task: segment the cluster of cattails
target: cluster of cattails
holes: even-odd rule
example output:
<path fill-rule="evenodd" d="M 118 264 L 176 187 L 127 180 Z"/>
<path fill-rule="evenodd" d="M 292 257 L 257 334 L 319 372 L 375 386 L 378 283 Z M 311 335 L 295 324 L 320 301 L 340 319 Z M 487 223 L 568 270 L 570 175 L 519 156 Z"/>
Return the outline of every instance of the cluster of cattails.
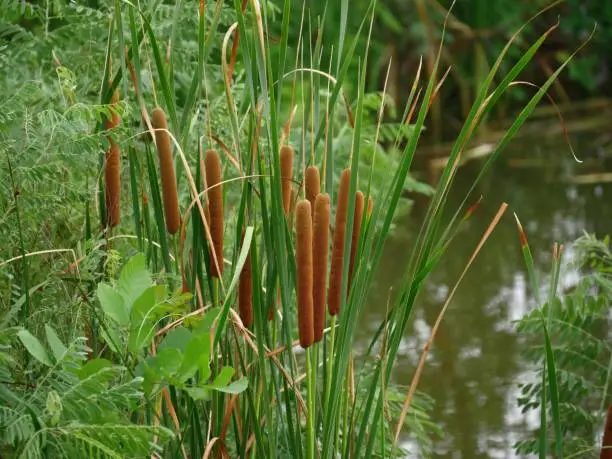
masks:
<path fill-rule="evenodd" d="M 121 190 L 120 173 L 120 151 L 119 146 L 114 139 L 112 135 L 108 135 L 109 147 L 105 156 L 104 170 L 106 221 L 107 227 L 114 227 L 118 225 L 120 220 L 120 194 Z M 119 94 L 117 89 L 112 96 L 110 105 L 112 113 L 110 118 L 105 120 L 104 125 L 104 129 L 108 131 L 116 128 L 120 124 L 120 119 L 117 111 L 117 107 L 119 100 Z"/>
<path fill-rule="evenodd" d="M 350 170 L 346 169 L 341 173 L 332 246 L 331 265 L 329 277 L 329 290 L 327 283 L 327 272 L 329 249 L 330 199 L 328 195 L 320 193 L 320 176 L 317 166 L 310 166 L 305 172 L 305 199 L 298 201 L 295 212 L 297 280 L 298 318 L 299 340 L 301 347 L 306 348 L 322 339 L 325 322 L 325 306 L 326 300 L 330 316 L 336 316 L 340 311 L 345 239 L 349 236 L 351 241 L 349 268 L 349 286 L 354 274 L 357 250 L 364 212 L 365 198 L 362 192 L 358 191 L 355 197 L 355 204 L 352 235 L 347 236 L 346 231 L 348 214 Z M 368 203 L 368 215 L 371 211 L 372 203 L 371 198 Z"/>

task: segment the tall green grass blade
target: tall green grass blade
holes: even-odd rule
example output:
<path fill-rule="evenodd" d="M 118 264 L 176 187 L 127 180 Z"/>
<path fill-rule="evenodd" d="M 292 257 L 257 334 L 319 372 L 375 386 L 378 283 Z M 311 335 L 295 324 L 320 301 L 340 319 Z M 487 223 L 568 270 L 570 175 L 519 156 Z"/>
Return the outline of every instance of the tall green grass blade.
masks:
<path fill-rule="evenodd" d="M 130 179 L 130 184 L 132 203 L 133 218 L 138 244 L 139 251 L 144 252 L 144 245 L 142 231 L 142 225 L 139 194 L 138 183 L 138 171 L 139 169 L 137 161 L 136 152 L 133 146 L 128 147 L 128 160 Z"/>
<path fill-rule="evenodd" d="M 214 345 L 218 345 L 224 334 L 228 314 L 232 303 L 231 300 L 233 291 L 238 283 L 241 272 L 247 257 L 252 240 L 253 234 L 253 227 L 247 227 L 245 233 L 243 243 L 236 263 L 234 267 L 234 273 L 230 284 L 225 293 L 225 298 L 219 315 L 217 327 L 215 332 Z"/>
<path fill-rule="evenodd" d="M 153 203 L 153 208 L 156 224 L 158 231 L 159 243 L 161 247 L 161 253 L 165 268 L 168 273 L 172 273 L 172 266 L 170 260 L 170 253 L 168 241 L 165 224 L 165 219 L 161 200 L 161 196 L 157 174 L 154 161 L 152 155 L 151 149 L 147 145 L 146 149 L 147 169 L 150 187 L 150 196 Z M 154 248 L 153 250 L 154 254 L 156 251 Z"/>

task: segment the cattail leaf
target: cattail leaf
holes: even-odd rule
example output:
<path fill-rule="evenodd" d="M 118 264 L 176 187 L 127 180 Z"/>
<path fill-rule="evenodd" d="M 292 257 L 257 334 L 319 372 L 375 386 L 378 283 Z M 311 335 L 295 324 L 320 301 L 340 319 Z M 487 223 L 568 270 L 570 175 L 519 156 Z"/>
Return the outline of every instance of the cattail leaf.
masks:
<path fill-rule="evenodd" d="M 233 277 L 228 288 L 225 293 L 225 298 L 218 317 L 218 323 L 215 334 L 214 341 L 214 346 L 217 346 L 222 337 L 224 332 L 228 314 L 231 306 L 231 300 L 232 294 L 237 285 L 245 262 L 248 256 L 253 234 L 253 227 L 250 226 L 245 229 L 244 241 L 234 269 Z"/>

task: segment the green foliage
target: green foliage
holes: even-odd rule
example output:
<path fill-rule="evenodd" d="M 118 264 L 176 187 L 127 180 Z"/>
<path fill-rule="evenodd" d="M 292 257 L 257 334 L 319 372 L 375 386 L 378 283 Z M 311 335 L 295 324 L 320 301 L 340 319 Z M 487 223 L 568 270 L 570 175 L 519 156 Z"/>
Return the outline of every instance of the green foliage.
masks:
<path fill-rule="evenodd" d="M 5 457 L 35 458 L 50 457 L 124 457 L 124 451 L 132 451 L 135 457 L 143 457 L 160 448 L 154 443 L 154 437 L 166 442 L 173 437 L 172 432 L 161 426 L 139 425 L 128 422 L 129 414 L 142 399 L 142 378 L 133 377 L 126 368 L 103 359 L 87 360 L 86 356 L 89 350 L 84 344 L 85 338 L 78 338 L 67 344 L 62 342 L 53 328 L 47 325 L 47 347 L 34 336 L 22 328 L 17 334 L 29 354 L 36 359 L 26 368 L 11 359 L 4 359 L 0 364 L 0 376 L 2 380 L 0 387 L 0 449 Z M 3 352 L 10 352 L 10 346 L 5 339 Z M 10 329 L 3 329 L 3 335 L 9 334 Z"/>
<path fill-rule="evenodd" d="M 0 67 L 1 77 L 11 97 L 0 106 L 0 171 L 11 178 L 0 185 L 1 226 L 2 305 L 1 372 L 9 386 L 1 389 L 4 456 L 42 457 L 125 456 L 202 457 L 207 453 L 237 457 L 369 457 L 402 454 L 394 435 L 398 413 L 406 411 L 404 426 L 423 454 L 432 452 L 432 436 L 440 432 L 429 415 L 433 403 L 424 393 L 408 400 L 392 384 L 391 373 L 421 288 L 468 217 L 465 204 L 474 200 L 469 192 L 448 222 L 446 205 L 460 155 L 481 124 L 548 37 L 544 34 L 499 77 L 507 52 L 482 77 L 474 103 L 436 188 L 420 184 L 411 177 L 412 164 L 436 91 L 440 56 L 430 64 L 430 76 L 413 84 L 401 123 L 392 120 L 396 107 L 380 94 L 366 91 L 366 75 L 376 47 L 369 40 L 379 6 L 369 1 L 365 15 L 350 14 L 347 0 L 317 16 L 319 6 L 285 0 L 281 8 L 269 2 L 221 2 L 112 2 L 98 7 L 60 0 L 19 10 L 16 2 L 2 12 L 1 46 L 11 47 Z M 344 241 L 340 315 L 328 319 L 324 341 L 307 349 L 303 360 L 295 345 L 297 265 L 293 216 L 284 212 L 279 152 L 284 143 L 296 149 L 292 184 L 297 200 L 305 194 L 301 183 L 304 166 L 317 165 L 323 174 L 322 187 L 336 210 L 338 177 L 342 169 L 351 168 L 346 234 L 353 235 L 356 190 L 375 199 L 374 210 L 355 231 L 357 247 L 348 236 Z M 372 347 L 382 350 L 375 359 L 354 349 L 357 319 L 368 306 L 368 293 L 390 231 L 409 190 L 430 195 L 431 203 L 409 256 L 404 261 L 405 276 Z M 172 136 L 182 227 L 177 235 L 166 232 L 158 163 L 146 118 L 154 105 L 164 108 Z M 211 276 L 210 223 L 205 216 L 208 193 L 201 153 L 214 147 L 222 156 L 225 250 L 218 257 L 225 268 L 222 277 Z M 109 229 L 105 217 L 105 161 L 110 137 L 121 150 L 121 225 Z M 565 60 L 523 107 L 474 181 L 475 188 L 567 64 Z M 251 263 L 254 326 L 248 331 L 233 308 L 244 264 Z M 116 109 L 121 124 L 108 133 L 103 125 Z M 115 108 L 106 105 L 116 88 L 122 101 Z M 351 280 L 348 273 L 351 251 L 356 262 Z M 322 31 L 334 26 L 333 40 Z M 403 122 L 414 106 L 410 125 Z"/>
<path fill-rule="evenodd" d="M 596 437 L 603 424 L 603 417 L 610 401 L 610 379 L 609 368 L 612 361 L 612 349 L 607 340 L 612 289 L 612 256 L 608 240 L 597 240 L 594 236 L 586 235 L 576 241 L 574 246 L 577 251 L 576 266 L 581 269 L 582 274 L 579 281 L 571 290 L 529 313 L 518 322 L 518 330 L 525 338 L 528 345 L 524 353 L 526 360 L 542 368 L 544 350 L 539 339 L 543 333 L 541 316 L 550 317 L 549 330 L 556 368 L 559 398 L 559 408 L 565 446 L 566 457 L 600 457 Z M 524 412 L 541 409 L 539 401 L 542 391 L 541 375 L 532 382 L 522 384 L 519 404 Z M 534 439 L 525 439 L 516 444 L 516 450 L 521 456 L 538 452 L 538 442 Z"/>

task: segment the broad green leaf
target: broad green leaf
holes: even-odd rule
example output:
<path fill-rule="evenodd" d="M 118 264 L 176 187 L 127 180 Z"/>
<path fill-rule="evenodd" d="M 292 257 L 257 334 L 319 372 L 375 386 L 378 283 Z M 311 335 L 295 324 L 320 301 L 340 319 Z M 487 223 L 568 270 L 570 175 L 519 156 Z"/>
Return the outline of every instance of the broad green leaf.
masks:
<path fill-rule="evenodd" d="M 214 387 L 215 390 L 225 393 L 232 394 L 237 394 L 241 393 L 247 389 L 248 385 L 248 379 L 242 378 L 236 381 L 235 381 L 224 387 Z"/>
<path fill-rule="evenodd" d="M 55 358 L 57 362 L 61 362 L 65 356 L 67 352 L 67 348 L 62 342 L 53 328 L 49 325 L 45 323 L 45 330 L 48 343 Z"/>
<path fill-rule="evenodd" d="M 208 333 L 211 329 L 214 322 L 217 318 L 222 308 L 216 307 L 211 307 L 206 313 L 197 323 L 195 327 L 195 333 Z"/>
<path fill-rule="evenodd" d="M 192 337 L 187 346 L 184 352 L 183 362 L 178 374 L 179 381 L 183 382 L 192 377 L 199 368 L 205 368 L 204 373 L 206 373 L 206 368 L 210 374 L 209 366 L 210 354 L 210 334 L 200 334 Z M 202 378 L 206 375 L 206 381 L 210 375 L 201 374 Z"/>
<path fill-rule="evenodd" d="M 209 400 L 210 398 L 210 394 L 211 392 L 209 388 L 205 387 L 190 387 L 185 389 L 190 396 L 195 400 Z"/>
<path fill-rule="evenodd" d="M 192 338 L 192 334 L 189 330 L 184 327 L 178 327 L 168 333 L 164 339 L 158 347 L 158 352 L 166 348 L 176 348 L 183 352 L 185 351 L 189 343 Z"/>
<path fill-rule="evenodd" d="M 211 388 L 219 389 L 227 386 L 235 372 L 234 368 L 228 366 L 224 366 L 214 380 L 210 385 Z"/>
<path fill-rule="evenodd" d="M 158 376 L 162 377 L 168 380 L 173 379 L 178 370 L 181 366 L 183 359 L 182 353 L 177 348 L 167 348 L 158 352 L 152 362 L 152 368 Z"/>
<path fill-rule="evenodd" d="M 113 364 L 109 360 L 100 358 L 96 358 L 88 362 L 80 368 L 77 374 L 80 380 L 83 380 L 97 373 L 105 368 L 110 368 Z"/>
<path fill-rule="evenodd" d="M 123 298 L 128 312 L 129 312 L 135 302 L 152 284 L 152 279 L 150 274 L 146 268 L 146 257 L 142 254 L 138 254 L 131 258 L 122 269 L 117 284 L 117 289 Z"/>
<path fill-rule="evenodd" d="M 105 283 L 99 283 L 97 290 L 97 295 L 102 308 L 106 315 L 118 324 L 122 326 L 127 326 L 129 323 L 129 318 L 128 311 L 126 308 L 123 297 L 109 285 Z"/>
<path fill-rule="evenodd" d="M 166 285 L 157 285 L 146 288 L 141 294 L 132 304 L 130 312 L 130 320 L 133 326 L 137 326 L 144 320 L 154 321 L 165 313 L 161 310 L 164 305 L 164 301 L 166 297 L 167 289 Z M 166 311 L 168 308 L 166 304 Z"/>
<path fill-rule="evenodd" d="M 175 307 L 165 301 L 167 289 L 165 285 L 156 285 L 148 287 L 133 304 L 130 314 L 130 319 L 131 325 L 128 343 L 128 349 L 132 352 L 136 352 L 149 344 L 153 337 L 158 321 Z"/>
<path fill-rule="evenodd" d="M 37 360 L 41 363 L 48 366 L 52 366 L 53 365 L 47 353 L 47 352 L 38 339 L 25 329 L 21 329 L 17 334 L 22 343 L 28 352 Z"/>
<path fill-rule="evenodd" d="M 120 347 L 122 343 L 116 324 L 113 322 L 108 322 L 105 327 L 101 327 L 100 333 L 103 339 L 108 345 L 113 352 L 119 353 L 121 349 Z"/>

